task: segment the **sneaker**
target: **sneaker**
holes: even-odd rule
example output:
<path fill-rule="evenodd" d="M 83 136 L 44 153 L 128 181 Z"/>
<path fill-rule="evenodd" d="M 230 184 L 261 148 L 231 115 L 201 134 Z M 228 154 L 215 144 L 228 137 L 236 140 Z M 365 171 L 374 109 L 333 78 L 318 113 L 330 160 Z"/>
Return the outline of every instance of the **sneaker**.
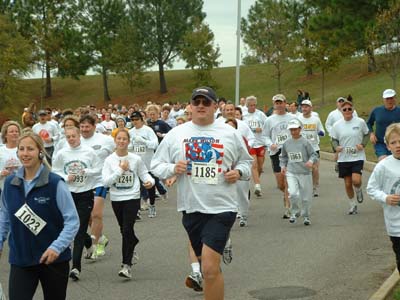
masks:
<path fill-rule="evenodd" d="M 91 259 L 91 257 L 94 251 L 94 244 L 92 244 L 92 246 L 88 248 L 86 248 L 86 252 L 84 256 L 85 259 Z"/>
<path fill-rule="evenodd" d="M 239 223 L 240 227 L 246 227 L 248 224 L 247 217 L 245 216 L 241 216 L 240 219 Z"/>
<path fill-rule="evenodd" d="M 149 209 L 148 199 L 144 199 L 142 202 L 140 210 L 145 211 Z"/>
<path fill-rule="evenodd" d="M 285 219 L 289 219 L 291 215 L 290 212 L 289 208 L 288 210 L 287 208 L 284 213 L 282 218 Z"/>
<path fill-rule="evenodd" d="M 314 197 L 318 197 L 319 195 L 319 191 L 318 187 L 313 187 L 313 195 Z"/>
<path fill-rule="evenodd" d="M 160 196 L 163 201 L 167 201 L 168 199 L 168 193 L 167 192 L 161 195 Z"/>
<path fill-rule="evenodd" d="M 137 212 L 136 219 L 136 221 L 138 221 L 142 220 L 140 210 Z"/>
<path fill-rule="evenodd" d="M 99 240 L 96 251 L 98 257 L 104 256 L 105 254 L 105 248 L 108 244 L 109 242 L 108 238 L 104 235 L 102 235 Z"/>
<path fill-rule="evenodd" d="M 224 247 L 222 258 L 224 263 L 226 264 L 230 264 L 232 260 L 232 245 L 231 240 L 229 237 L 226 243 L 225 248 Z"/>
<path fill-rule="evenodd" d="M 339 169 L 338 164 L 336 161 L 334 169 L 336 173 L 339 173 Z"/>
<path fill-rule="evenodd" d="M 89 259 L 93 260 L 97 260 L 98 256 L 98 249 L 97 251 L 99 244 L 93 244 L 92 247 L 93 249 L 92 254 Z"/>
<path fill-rule="evenodd" d="M 133 265 L 137 264 L 139 260 L 139 256 L 137 252 L 135 251 L 134 250 L 133 257 L 132 261 Z"/>
<path fill-rule="evenodd" d="M 262 195 L 261 191 L 261 187 L 260 184 L 255 184 L 254 189 L 255 189 L 254 192 L 257 197 L 261 197 Z"/>
<path fill-rule="evenodd" d="M 240 213 L 238 212 L 236 217 L 237 219 L 241 219 L 241 217 L 242 217 Z"/>
<path fill-rule="evenodd" d="M 69 276 L 72 280 L 77 281 L 80 279 L 80 271 L 78 269 L 74 268 L 70 271 Z"/>
<path fill-rule="evenodd" d="M 118 273 L 119 276 L 122 277 L 129 279 L 133 278 L 132 277 L 131 272 L 131 266 L 127 265 L 128 264 L 124 264 L 123 263 L 122 268 Z"/>
<path fill-rule="evenodd" d="M 349 215 L 354 215 L 358 213 L 357 210 L 357 205 L 351 205 L 351 206 L 348 212 Z"/>
<path fill-rule="evenodd" d="M 185 281 L 185 285 L 189 288 L 193 289 L 195 291 L 200 292 L 203 290 L 202 285 L 203 277 L 202 279 L 202 274 L 197 272 L 193 272 L 188 275 Z"/>
<path fill-rule="evenodd" d="M 149 208 L 149 212 L 148 216 L 149 218 L 153 218 L 156 217 L 156 209 L 155 205 L 150 205 Z"/>
<path fill-rule="evenodd" d="M 294 224 L 296 221 L 296 214 L 295 216 L 294 214 L 290 216 L 289 221 L 290 223 Z"/>
<path fill-rule="evenodd" d="M 356 198 L 358 203 L 362 203 L 363 201 L 363 193 L 361 188 L 357 191 L 356 192 Z"/>
<path fill-rule="evenodd" d="M 309 218 L 307 217 L 305 217 L 303 223 L 303 224 L 307 226 L 312 224 L 311 223 L 311 222 Z"/>

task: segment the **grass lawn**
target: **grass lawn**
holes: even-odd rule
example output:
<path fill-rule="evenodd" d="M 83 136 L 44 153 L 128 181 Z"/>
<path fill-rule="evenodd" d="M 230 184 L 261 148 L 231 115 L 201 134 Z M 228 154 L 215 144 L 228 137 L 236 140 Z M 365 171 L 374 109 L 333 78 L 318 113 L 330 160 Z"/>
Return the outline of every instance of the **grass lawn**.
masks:
<path fill-rule="evenodd" d="M 357 58 L 344 61 L 339 69 L 326 73 L 325 99 L 322 101 L 321 88 L 321 74 L 316 71 L 314 75 L 309 77 L 305 76 L 305 71 L 302 63 L 287 63 L 282 77 L 282 91 L 290 101 L 296 101 L 298 88 L 309 92 L 314 105 L 314 109 L 319 112 L 323 124 L 329 112 L 335 108 L 335 100 L 340 96 L 353 95 L 355 107 L 360 117 L 366 118 L 373 107 L 382 104 L 381 95 L 383 90 L 392 87 L 391 78 L 385 73 L 368 73 L 366 59 L 362 58 Z M 75 108 L 82 105 L 93 104 L 100 107 L 106 104 L 103 100 L 102 77 L 95 75 L 81 77 L 80 80 L 52 78 L 53 96 L 47 99 L 41 98 L 43 83 L 41 79 L 24 80 L 11 103 L 2 104 L 1 109 L 2 118 L 8 118 L 19 120 L 24 107 L 31 102 L 36 102 L 38 107 Z M 109 92 L 112 99 L 111 103 L 129 104 L 136 103 L 143 104 L 149 100 L 161 103 L 172 101 L 187 102 L 194 86 L 191 70 L 166 71 L 166 78 L 168 90 L 167 94 L 159 94 L 158 72 L 147 72 L 148 84 L 144 87 L 131 91 L 120 77 L 113 75 L 109 76 Z M 277 93 L 277 82 L 273 75 L 275 67 L 265 64 L 260 65 L 246 66 L 241 67 L 240 95 L 244 96 L 253 95 L 257 96 L 259 109 L 266 109 L 272 104 L 271 97 Z M 217 84 L 217 94 L 228 99 L 234 99 L 235 91 L 235 67 L 213 69 L 213 76 Z M 321 139 L 321 148 L 325 151 L 330 151 L 329 139 L 326 137 Z M 368 160 L 375 160 L 371 144 L 367 148 Z"/>

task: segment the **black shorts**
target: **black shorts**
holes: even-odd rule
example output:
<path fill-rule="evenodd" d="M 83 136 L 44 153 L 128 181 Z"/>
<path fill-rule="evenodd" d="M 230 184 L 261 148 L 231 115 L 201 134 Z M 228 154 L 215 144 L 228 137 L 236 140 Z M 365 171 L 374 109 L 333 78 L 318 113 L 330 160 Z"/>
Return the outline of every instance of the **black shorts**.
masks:
<path fill-rule="evenodd" d="M 197 212 L 191 213 L 183 212 L 182 223 L 188 234 L 191 244 L 196 256 L 201 256 L 203 243 L 215 251 L 222 255 L 226 243 L 229 237 L 230 231 L 236 219 L 236 212 L 225 212 L 217 214 L 206 214 Z"/>
<path fill-rule="evenodd" d="M 280 163 L 280 159 L 279 157 L 281 153 L 281 149 L 279 149 L 279 151 L 275 154 L 270 156 L 271 161 L 271 165 L 274 173 L 280 173 L 281 171 Z"/>
<path fill-rule="evenodd" d="M 339 178 L 343 178 L 348 176 L 352 176 L 353 173 L 362 174 L 363 164 L 364 166 L 364 161 L 362 160 L 358 160 L 360 161 L 344 162 L 338 162 L 339 174 Z"/>

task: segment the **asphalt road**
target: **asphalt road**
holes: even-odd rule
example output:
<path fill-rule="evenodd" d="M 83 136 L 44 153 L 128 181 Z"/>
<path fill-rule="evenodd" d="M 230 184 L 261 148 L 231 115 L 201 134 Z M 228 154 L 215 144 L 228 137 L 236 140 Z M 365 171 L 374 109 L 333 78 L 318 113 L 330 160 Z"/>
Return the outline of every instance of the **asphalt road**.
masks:
<path fill-rule="evenodd" d="M 232 263 L 228 266 L 222 265 L 225 281 L 225 299 L 239 300 L 262 299 L 274 300 L 285 299 L 322 300 L 355 299 L 368 299 L 391 273 L 395 265 L 395 261 L 390 242 L 385 231 L 382 210 L 380 206 L 365 195 L 365 202 L 359 206 L 359 214 L 354 216 L 347 215 L 348 205 L 344 191 L 343 181 L 338 179 L 331 162 L 321 161 L 321 186 L 320 197 L 314 198 L 311 216 L 312 225 L 307 227 L 300 222 L 292 224 L 281 218 L 283 213 L 282 197 L 276 186 L 268 159 L 262 177 L 263 198 L 252 198 L 248 228 L 241 228 L 235 223 L 232 233 L 234 255 Z M 121 259 L 121 240 L 116 220 L 108 202 L 105 211 L 105 234 L 109 237 L 110 241 L 106 256 L 95 262 L 84 261 L 80 282 L 70 282 L 68 289 L 68 299 L 163 299 L 168 300 L 189 299 L 202 299 L 202 295 L 185 287 L 184 280 L 190 270 L 187 254 L 187 239 L 181 223 L 181 215 L 176 212 L 175 189 L 169 191 L 169 198 L 167 202 L 157 201 L 157 217 L 151 220 L 144 214 L 143 220 L 135 225 L 140 241 L 137 247 L 140 259 L 133 271 L 133 280 L 127 281 L 117 276 Z M 0 262 L 0 282 L 6 288 L 9 269 L 6 250 Z M 34 299 L 42 299 L 40 287 Z M 365 173 L 363 185 L 365 188 L 369 174 Z"/>

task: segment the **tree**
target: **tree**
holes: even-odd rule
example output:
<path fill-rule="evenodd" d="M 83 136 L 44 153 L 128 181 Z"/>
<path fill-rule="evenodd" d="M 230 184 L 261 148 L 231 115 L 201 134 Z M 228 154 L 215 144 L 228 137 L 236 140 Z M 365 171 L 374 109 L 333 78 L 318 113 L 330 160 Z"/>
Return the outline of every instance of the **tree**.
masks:
<path fill-rule="evenodd" d="M 113 46 L 118 37 L 118 32 L 122 24 L 126 18 L 125 1 L 121 0 L 80 0 L 80 10 L 79 23 L 81 24 L 83 33 L 85 37 L 85 42 L 91 53 L 92 61 L 92 66 L 102 75 L 103 89 L 103 95 L 104 101 L 110 101 L 111 99 L 108 88 L 108 78 L 110 70 L 113 68 Z"/>
<path fill-rule="evenodd" d="M 193 31 L 194 26 L 194 22 L 198 20 L 202 21 L 205 16 L 202 12 L 203 0 L 180 1 L 160 0 L 128 0 L 129 12 L 132 21 L 144 37 L 142 45 L 154 64 L 158 66 L 159 71 L 160 93 L 167 93 L 167 86 L 164 71 L 165 67 L 171 66 L 174 60 L 181 55 L 184 43 L 184 37 L 187 32 Z"/>
<path fill-rule="evenodd" d="M 29 39 L 31 43 L 35 48 L 35 60 L 39 68 L 45 71 L 46 77 L 45 97 L 51 97 L 52 93 L 51 78 L 51 74 L 52 70 L 62 69 L 61 75 L 66 76 L 70 75 L 74 77 L 85 74 L 87 67 L 87 63 L 81 64 L 84 56 L 81 52 L 82 48 L 79 43 L 75 45 L 71 43 L 78 40 L 80 36 L 76 25 L 74 15 L 77 10 L 76 5 L 76 1 L 72 0 L 15 0 L 10 7 L 10 12 L 17 25 L 20 32 L 25 38 Z M 72 60 L 67 60 L 71 58 L 75 58 Z"/>
<path fill-rule="evenodd" d="M 276 69 L 274 75 L 277 79 L 277 91 L 281 92 L 281 78 L 284 71 L 283 64 L 293 53 L 294 47 L 294 42 L 292 38 L 291 24 L 285 13 L 286 6 L 283 2 L 276 0 L 259 0 L 250 8 L 247 20 L 243 18 L 241 26 L 243 39 L 254 56 L 259 57 L 263 62 L 272 63 Z"/>
<path fill-rule="evenodd" d="M 220 56 L 219 47 L 214 45 L 214 35 L 207 24 L 201 23 L 200 21 L 195 23 L 194 32 L 188 32 L 184 37 L 184 45 L 181 56 L 187 62 L 186 68 L 190 68 L 193 70 L 195 79 L 195 86 L 210 86 L 215 88 L 216 84 L 212 78 L 211 71 L 214 67 L 217 67 L 221 63 L 217 60 Z"/>
<path fill-rule="evenodd" d="M 374 23 L 376 14 L 383 8 L 387 8 L 389 0 L 381 0 L 377 1 L 365 0 L 352 1 L 342 0 L 307 0 L 308 3 L 318 9 L 318 14 L 313 15 L 310 21 L 313 25 L 313 31 L 326 31 L 329 29 L 328 35 L 330 43 L 336 47 L 339 47 L 347 50 L 347 52 L 342 51 L 343 55 L 350 56 L 357 52 L 361 52 L 366 54 L 368 58 L 368 72 L 374 71 L 376 68 L 374 53 L 369 46 L 370 42 L 366 37 L 366 32 Z"/>
<path fill-rule="evenodd" d="M 367 36 L 372 42 L 372 51 L 379 49 L 382 53 L 377 56 L 377 60 L 378 66 L 385 70 L 391 78 L 393 83 L 393 88 L 396 89 L 397 83 L 397 79 L 400 68 L 400 2 L 395 0 L 389 9 L 383 10 L 377 15 L 375 25 L 367 34 Z"/>
<path fill-rule="evenodd" d="M 31 70 L 33 59 L 33 50 L 30 44 L 17 30 L 16 26 L 4 15 L 0 15 L 0 92 L 0 106 L 3 106 L 5 103 L 10 102 L 18 90 L 19 79 L 28 74 Z"/>

